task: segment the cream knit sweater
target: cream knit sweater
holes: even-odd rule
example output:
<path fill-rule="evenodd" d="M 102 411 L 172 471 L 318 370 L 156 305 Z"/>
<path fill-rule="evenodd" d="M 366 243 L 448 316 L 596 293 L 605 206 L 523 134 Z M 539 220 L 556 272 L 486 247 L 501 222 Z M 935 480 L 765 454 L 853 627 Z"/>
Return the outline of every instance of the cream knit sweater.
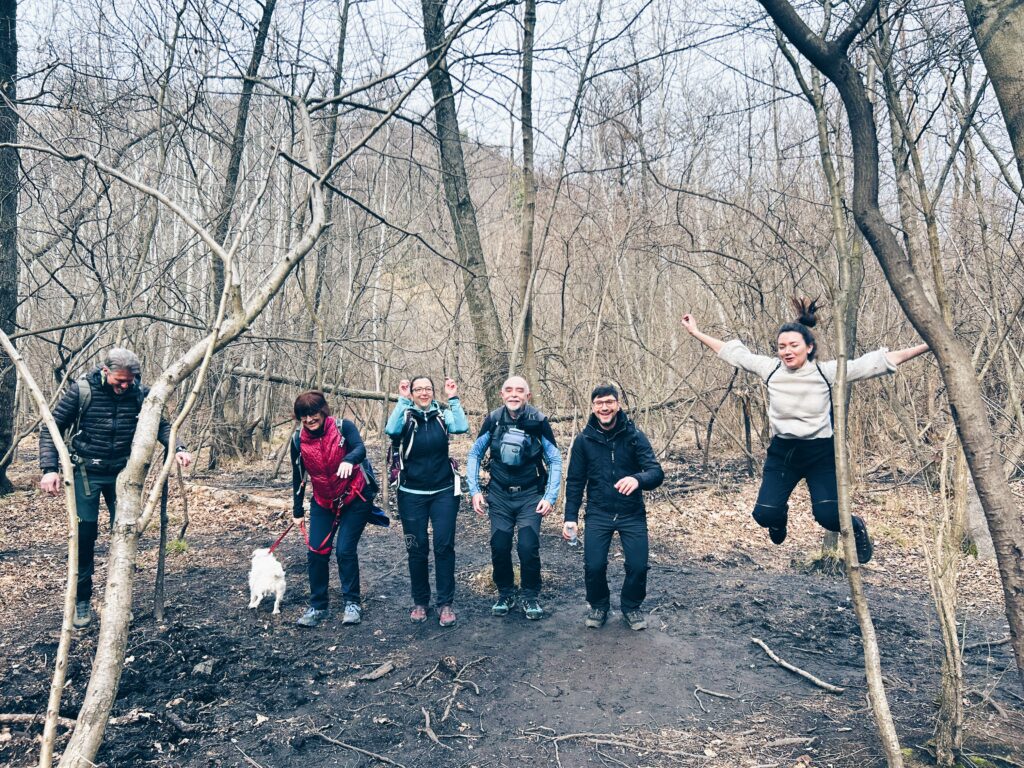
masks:
<path fill-rule="evenodd" d="M 737 338 L 726 343 L 718 354 L 721 359 L 736 367 L 755 374 L 768 383 L 769 405 L 768 412 L 771 435 L 791 439 L 826 438 L 832 436 L 830 387 L 836 381 L 837 361 L 814 362 L 809 360 L 799 369 L 791 372 L 778 358 L 754 354 Z M 887 348 L 882 348 L 847 362 L 847 377 L 850 382 L 868 379 L 894 372 L 895 368 L 886 358 Z"/>

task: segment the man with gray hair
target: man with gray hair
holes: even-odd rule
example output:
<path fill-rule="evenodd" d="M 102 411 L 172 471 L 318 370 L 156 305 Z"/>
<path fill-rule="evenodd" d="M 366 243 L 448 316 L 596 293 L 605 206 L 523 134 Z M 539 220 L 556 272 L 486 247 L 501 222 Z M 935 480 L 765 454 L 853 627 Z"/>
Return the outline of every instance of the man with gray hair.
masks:
<path fill-rule="evenodd" d="M 139 383 L 141 367 L 138 356 L 126 349 L 114 348 L 107 353 L 103 365 L 71 384 L 53 411 L 54 419 L 67 440 L 74 465 L 74 485 L 78 519 L 78 583 L 74 626 L 80 629 L 90 625 L 95 542 L 97 538 L 100 496 L 105 500 L 112 525 L 116 506 L 116 478 L 128 461 L 140 411 L 148 390 Z M 39 460 L 43 475 L 39 486 L 44 492 L 54 495 L 60 492 L 59 458 L 51 436 L 45 426 L 40 431 Z M 157 437 L 166 449 L 170 434 L 170 424 L 162 417 Z M 193 460 L 180 443 L 176 448 L 176 461 L 186 468 Z"/>
<path fill-rule="evenodd" d="M 518 528 L 517 550 L 520 562 L 522 607 L 527 620 L 538 620 L 545 614 L 538 600 L 541 588 L 540 533 L 541 519 L 550 513 L 557 499 L 560 485 L 562 462 L 548 418 L 529 403 L 530 387 L 523 377 L 513 376 L 505 381 L 500 391 L 504 405 L 485 418 L 467 459 L 467 481 L 474 509 L 481 517 L 487 509 L 490 518 L 493 579 L 498 590 L 498 599 L 491 609 L 494 616 L 505 616 L 514 608 L 516 601 L 514 573 L 511 554 L 514 534 Z M 479 473 L 481 462 L 488 450 L 490 478 L 485 494 L 480 488 Z"/>

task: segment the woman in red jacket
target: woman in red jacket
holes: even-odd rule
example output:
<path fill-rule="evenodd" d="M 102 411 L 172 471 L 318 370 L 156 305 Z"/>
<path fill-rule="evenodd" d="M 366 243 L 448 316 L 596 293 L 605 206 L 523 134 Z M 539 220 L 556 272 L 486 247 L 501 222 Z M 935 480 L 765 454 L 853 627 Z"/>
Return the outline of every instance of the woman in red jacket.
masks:
<path fill-rule="evenodd" d="M 311 594 L 309 607 L 297 621 L 299 626 L 314 627 L 328 616 L 329 562 L 333 539 L 337 533 L 336 555 L 345 603 L 342 624 L 357 624 L 361 622 L 360 578 L 357 547 L 364 528 L 375 516 L 372 501 L 373 489 L 361 466 L 366 456 L 366 450 L 357 428 L 350 420 L 333 418 L 323 393 L 315 390 L 299 394 L 294 405 L 294 415 L 302 423 L 296 439 L 292 440 L 293 488 L 293 516 L 296 522 L 302 521 L 306 478 L 312 489 L 308 535 L 307 560 Z"/>

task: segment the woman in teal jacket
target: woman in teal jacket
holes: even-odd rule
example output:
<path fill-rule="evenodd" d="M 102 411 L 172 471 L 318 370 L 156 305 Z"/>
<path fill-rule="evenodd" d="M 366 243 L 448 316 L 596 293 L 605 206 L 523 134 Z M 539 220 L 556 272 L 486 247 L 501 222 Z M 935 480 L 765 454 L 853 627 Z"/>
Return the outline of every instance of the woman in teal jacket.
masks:
<path fill-rule="evenodd" d="M 449 455 L 449 434 L 468 433 L 469 425 L 457 394 L 458 388 L 454 380 L 446 378 L 443 386 L 449 407 L 443 408 L 434 398 L 434 384 L 429 376 L 418 376 L 399 383 L 399 399 L 389 418 L 385 431 L 393 440 L 399 463 L 398 508 L 407 547 L 413 604 L 410 619 L 417 623 L 425 621 L 431 598 L 429 575 L 429 548 L 428 525 L 432 527 L 435 563 L 436 599 L 440 626 L 450 626 L 457 623 L 453 605 L 455 589 L 455 528 L 461 490 L 459 479 Z"/>

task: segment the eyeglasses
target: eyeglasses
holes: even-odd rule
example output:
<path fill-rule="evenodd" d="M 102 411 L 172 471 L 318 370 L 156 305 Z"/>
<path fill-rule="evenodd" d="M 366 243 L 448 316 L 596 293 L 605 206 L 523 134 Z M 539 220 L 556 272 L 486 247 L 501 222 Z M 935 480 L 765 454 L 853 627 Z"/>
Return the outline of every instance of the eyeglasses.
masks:
<path fill-rule="evenodd" d="M 434 391 L 432 387 L 424 387 L 417 387 L 410 390 L 414 393 L 430 393 Z"/>
<path fill-rule="evenodd" d="M 617 404 L 618 402 L 616 398 L 609 398 L 601 400 L 596 400 L 592 402 L 592 406 L 596 408 L 600 407 L 611 406 Z"/>

